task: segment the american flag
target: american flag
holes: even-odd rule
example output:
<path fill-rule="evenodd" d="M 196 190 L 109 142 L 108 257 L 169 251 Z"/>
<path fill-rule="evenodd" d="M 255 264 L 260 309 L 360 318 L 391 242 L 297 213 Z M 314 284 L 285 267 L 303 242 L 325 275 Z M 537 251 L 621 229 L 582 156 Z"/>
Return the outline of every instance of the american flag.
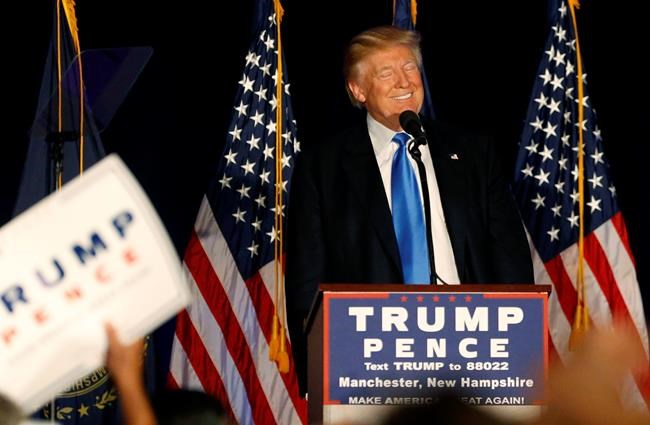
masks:
<path fill-rule="evenodd" d="M 515 173 L 515 194 L 531 241 L 536 284 L 552 284 L 553 288 L 549 302 L 549 324 L 552 354 L 565 362 L 569 354 L 568 343 L 578 299 L 576 280 L 578 265 L 579 207 L 578 168 L 578 125 L 582 126 L 584 145 L 584 266 L 585 302 L 588 308 L 590 323 L 595 327 L 604 327 L 615 321 L 626 321 L 636 329 L 637 347 L 648 359 L 648 336 L 642 301 L 624 220 L 617 204 L 616 191 L 608 172 L 609 166 L 604 156 L 601 132 L 596 123 L 596 114 L 587 91 L 586 76 L 583 72 L 583 96 L 584 116 L 581 123 L 578 117 L 578 52 L 571 14 L 566 1 L 550 0 L 555 2 L 551 29 L 535 82 L 520 145 Z M 625 398 L 628 403 L 642 407 L 650 403 L 650 380 L 646 377 L 629 378 L 625 386 Z"/>
<path fill-rule="evenodd" d="M 273 1 L 263 0 L 258 5 L 261 9 L 256 34 L 246 57 L 244 71 L 240 81 L 224 151 L 210 186 L 203 199 L 184 258 L 184 270 L 193 292 L 193 301 L 190 307 L 178 316 L 170 367 L 170 382 L 172 386 L 196 389 L 215 395 L 238 424 L 293 424 L 306 423 L 306 402 L 300 397 L 294 366 L 290 356 L 290 370 L 282 374 L 275 362 L 268 359 L 277 286 L 274 282 L 275 251 L 274 244 L 280 232 L 275 222 L 276 155 L 281 155 L 282 181 L 276 184 L 282 188 L 283 211 L 286 205 L 292 169 L 299 147 L 290 102 L 288 78 L 283 72 L 282 125 L 277 125 L 278 37 Z M 281 133 L 282 152 L 276 151 L 276 131 Z M 284 305 L 278 305 L 277 312 L 284 318 Z M 291 349 L 287 339 L 286 346 L 290 355 Z"/>

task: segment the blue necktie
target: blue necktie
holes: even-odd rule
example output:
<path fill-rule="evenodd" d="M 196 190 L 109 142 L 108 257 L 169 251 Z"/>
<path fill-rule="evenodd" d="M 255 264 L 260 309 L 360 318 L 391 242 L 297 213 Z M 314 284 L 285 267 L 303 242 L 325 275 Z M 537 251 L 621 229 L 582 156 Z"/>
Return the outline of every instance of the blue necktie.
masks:
<path fill-rule="evenodd" d="M 393 137 L 392 142 L 398 143 L 398 148 L 393 157 L 391 180 L 392 215 L 394 228 L 397 239 L 405 284 L 429 284 L 430 280 L 427 243 L 426 239 L 423 209 L 417 180 L 412 166 L 408 158 L 407 141 L 411 138 L 408 134 L 401 132 Z"/>

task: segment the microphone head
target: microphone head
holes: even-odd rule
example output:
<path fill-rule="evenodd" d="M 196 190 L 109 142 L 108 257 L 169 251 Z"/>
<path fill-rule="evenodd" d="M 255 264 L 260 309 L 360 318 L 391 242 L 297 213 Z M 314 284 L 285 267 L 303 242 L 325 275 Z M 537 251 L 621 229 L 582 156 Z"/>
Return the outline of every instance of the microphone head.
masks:
<path fill-rule="evenodd" d="M 420 119 L 417 113 L 411 110 L 406 110 L 401 113 L 399 117 L 399 121 L 402 129 L 413 137 L 418 138 L 424 136 Z"/>

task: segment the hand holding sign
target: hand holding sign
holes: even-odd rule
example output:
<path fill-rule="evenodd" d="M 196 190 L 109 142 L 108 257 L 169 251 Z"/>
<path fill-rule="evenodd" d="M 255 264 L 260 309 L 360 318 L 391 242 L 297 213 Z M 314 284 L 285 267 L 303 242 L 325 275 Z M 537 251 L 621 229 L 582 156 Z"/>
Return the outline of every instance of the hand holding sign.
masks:
<path fill-rule="evenodd" d="M 33 410 L 71 383 L 100 366 L 107 344 L 103 325 L 109 321 L 127 344 L 150 332 L 185 306 L 189 299 L 188 289 L 181 272 L 180 262 L 158 217 L 143 191 L 118 157 L 113 155 L 108 157 L 68 184 L 61 191 L 51 195 L 0 229 L 0 387 L 0 393 L 5 393 L 27 411 Z"/>

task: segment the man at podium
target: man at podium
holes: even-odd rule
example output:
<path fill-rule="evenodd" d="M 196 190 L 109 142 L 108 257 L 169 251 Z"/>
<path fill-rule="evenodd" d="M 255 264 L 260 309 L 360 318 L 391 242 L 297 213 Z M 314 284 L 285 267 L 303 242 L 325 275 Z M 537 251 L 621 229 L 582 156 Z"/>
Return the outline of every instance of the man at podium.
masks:
<path fill-rule="evenodd" d="M 289 217 L 286 288 L 288 317 L 293 350 L 301 385 L 305 389 L 306 348 L 303 326 L 319 283 L 399 283 L 424 284 L 495 283 L 533 283 L 531 258 L 523 226 L 491 142 L 422 118 L 417 114 L 423 106 L 424 90 L 420 71 L 422 64 L 418 33 L 387 26 L 365 31 L 352 39 L 347 49 L 343 67 L 347 90 L 353 104 L 366 110 L 366 120 L 321 145 L 305 150 L 298 159 L 293 177 Z"/>

